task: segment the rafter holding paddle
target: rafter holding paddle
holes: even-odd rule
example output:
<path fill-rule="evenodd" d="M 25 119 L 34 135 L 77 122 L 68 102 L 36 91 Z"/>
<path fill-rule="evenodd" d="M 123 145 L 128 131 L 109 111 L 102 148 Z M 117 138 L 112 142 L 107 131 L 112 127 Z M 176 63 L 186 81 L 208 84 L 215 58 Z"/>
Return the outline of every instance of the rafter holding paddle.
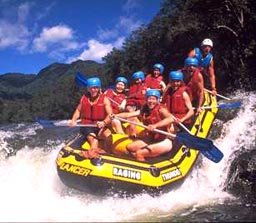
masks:
<path fill-rule="evenodd" d="M 223 99 L 227 100 L 231 100 L 231 99 L 222 95 L 218 94 L 216 94 L 217 96 Z M 204 88 L 204 90 L 212 94 L 212 91 L 208 90 L 209 89 Z"/>
<path fill-rule="evenodd" d="M 212 141 L 208 139 L 202 138 L 189 134 L 186 132 L 178 132 L 176 135 L 162 130 L 156 129 L 153 130 L 153 131 L 170 137 L 175 138 L 180 142 L 186 146 L 193 149 L 201 151 L 203 155 L 204 155 L 209 159 L 216 163 L 220 162 L 223 157 L 223 153 L 214 145 Z M 137 122 L 135 122 L 116 116 L 111 117 L 119 120 L 123 122 L 127 122 L 147 129 L 149 128 L 145 125 Z"/>

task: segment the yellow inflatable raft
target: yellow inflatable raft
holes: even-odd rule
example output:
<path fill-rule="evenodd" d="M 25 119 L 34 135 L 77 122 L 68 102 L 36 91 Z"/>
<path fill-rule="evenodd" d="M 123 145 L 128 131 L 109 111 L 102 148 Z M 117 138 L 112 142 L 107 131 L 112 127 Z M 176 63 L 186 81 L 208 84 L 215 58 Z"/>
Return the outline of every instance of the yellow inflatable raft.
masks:
<path fill-rule="evenodd" d="M 80 156 L 81 151 L 90 149 L 88 143 L 83 141 L 83 137 L 79 135 L 60 150 L 57 157 L 56 162 L 57 170 L 59 177 L 63 183 L 69 187 L 84 191 L 91 193 L 102 194 L 114 193 L 129 194 L 135 194 L 143 191 L 155 193 L 168 190 L 181 184 L 186 176 L 189 174 L 197 159 L 200 151 L 192 148 L 188 148 L 177 141 L 171 152 L 156 158 L 149 159 L 145 162 L 136 161 L 133 157 L 129 156 L 129 154 L 125 155 L 125 146 L 133 141 L 127 136 L 116 134 L 112 134 L 112 148 L 103 148 L 110 152 L 101 155 L 97 158 L 87 159 Z M 216 98 L 205 92 L 205 99 L 204 106 L 212 106 L 213 108 L 209 109 L 205 109 L 195 121 L 191 129 L 191 133 L 202 138 L 206 138 L 218 111 Z M 107 142 L 104 146 L 108 147 Z"/>

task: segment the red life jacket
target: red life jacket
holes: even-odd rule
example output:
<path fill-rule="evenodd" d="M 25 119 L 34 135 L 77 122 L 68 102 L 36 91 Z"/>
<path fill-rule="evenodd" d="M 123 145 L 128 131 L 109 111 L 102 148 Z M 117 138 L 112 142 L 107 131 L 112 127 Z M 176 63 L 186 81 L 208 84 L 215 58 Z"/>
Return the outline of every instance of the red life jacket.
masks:
<path fill-rule="evenodd" d="M 162 102 L 167 104 L 167 109 L 177 118 L 181 118 L 185 116 L 188 111 L 187 106 L 186 108 L 185 102 L 183 98 L 183 94 L 185 91 L 190 95 L 189 91 L 187 87 L 188 86 L 182 85 L 184 86 L 179 87 L 175 92 L 170 86 L 167 90 L 163 98 Z M 191 119 L 189 119 L 184 122 L 187 124 L 191 123 Z"/>
<path fill-rule="evenodd" d="M 125 98 L 125 95 L 122 93 L 117 94 L 113 89 L 107 89 L 104 94 L 108 97 L 112 99 L 111 101 L 110 99 L 112 110 L 113 113 L 116 114 L 120 112 L 118 106 L 118 104 L 120 105 Z M 118 102 L 116 103 L 113 102 L 113 101 Z"/>
<path fill-rule="evenodd" d="M 146 86 L 143 82 L 142 84 L 136 85 L 138 84 L 134 84 L 130 86 L 129 91 L 129 99 L 133 99 L 137 104 L 140 107 L 145 104 L 145 93 L 143 93 L 143 91 L 146 92 L 147 87 Z"/>
<path fill-rule="evenodd" d="M 159 112 L 160 106 L 164 106 L 159 104 L 157 105 L 151 110 L 148 107 L 146 103 L 142 108 L 140 114 L 139 118 L 145 125 L 154 124 L 162 120 L 163 118 L 160 114 Z M 147 131 L 146 134 L 149 138 L 151 142 L 158 142 L 164 140 L 166 137 L 162 134 L 154 132 Z M 168 129 L 165 127 L 161 127 L 163 128 L 158 128 L 165 131 Z"/>
<path fill-rule="evenodd" d="M 146 77 L 145 82 L 145 86 L 146 84 L 147 88 L 156 89 L 161 89 L 160 83 L 162 82 L 163 78 L 164 77 L 160 75 L 157 77 L 152 76 L 152 74 L 148 74 Z"/>
<path fill-rule="evenodd" d="M 104 101 L 105 95 L 102 93 L 100 93 L 96 102 L 93 104 L 90 103 L 88 95 L 83 95 L 80 102 L 81 106 L 81 122 L 82 124 L 86 124 L 97 123 L 95 122 L 100 121 L 104 120 L 107 114 L 106 113 Z"/>
<path fill-rule="evenodd" d="M 200 96 L 200 89 L 198 88 L 198 84 L 197 84 L 199 81 L 199 74 L 200 70 L 199 69 L 195 69 L 195 70 L 192 75 L 192 77 L 187 81 L 189 82 L 186 82 L 186 78 L 185 79 L 184 77 L 184 79 L 185 83 L 189 89 L 191 96 L 191 100 L 194 101 L 198 101 L 198 100 Z M 185 74 L 185 76 L 186 77 L 186 74 L 187 71 L 184 69 L 180 70 Z"/>

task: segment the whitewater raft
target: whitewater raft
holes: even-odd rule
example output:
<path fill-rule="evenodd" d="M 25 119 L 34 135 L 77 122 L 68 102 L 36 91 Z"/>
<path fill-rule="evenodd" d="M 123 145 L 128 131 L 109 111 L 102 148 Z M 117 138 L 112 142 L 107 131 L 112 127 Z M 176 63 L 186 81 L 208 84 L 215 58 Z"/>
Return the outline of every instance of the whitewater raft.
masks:
<path fill-rule="evenodd" d="M 90 193 L 103 195 L 111 193 L 130 194 L 135 194 L 145 191 L 153 194 L 170 190 L 180 185 L 192 169 L 201 151 L 194 148 L 188 148 L 175 140 L 173 149 L 168 153 L 155 158 L 151 158 L 144 162 L 137 161 L 132 157 L 127 154 L 122 154 L 123 150 L 120 146 L 124 146 L 131 142 L 129 138 L 116 134 L 112 135 L 113 142 L 112 146 L 116 146 L 115 151 L 121 150 L 119 152 L 110 152 L 103 154 L 96 158 L 87 159 L 80 156 L 82 150 L 89 150 L 88 142 L 84 142 L 83 137 L 79 135 L 60 150 L 56 159 L 56 163 L 58 175 L 61 180 L 66 186 Z M 205 99 L 204 106 L 211 106 L 211 109 L 205 109 L 195 121 L 191 129 L 191 133 L 199 137 L 203 138 L 207 137 L 218 111 L 216 98 L 205 92 Z M 111 151 L 111 148 L 104 148 L 108 151 Z"/>

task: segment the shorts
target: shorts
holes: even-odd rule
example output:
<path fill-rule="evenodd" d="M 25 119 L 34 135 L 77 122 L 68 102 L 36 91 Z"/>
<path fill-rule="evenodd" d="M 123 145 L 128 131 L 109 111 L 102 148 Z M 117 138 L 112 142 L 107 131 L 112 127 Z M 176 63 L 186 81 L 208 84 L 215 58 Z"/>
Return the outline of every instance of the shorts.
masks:
<path fill-rule="evenodd" d="M 97 136 L 100 130 L 98 127 L 82 127 L 80 128 L 80 132 L 86 139 L 87 137 L 90 133 L 93 133 Z"/>

